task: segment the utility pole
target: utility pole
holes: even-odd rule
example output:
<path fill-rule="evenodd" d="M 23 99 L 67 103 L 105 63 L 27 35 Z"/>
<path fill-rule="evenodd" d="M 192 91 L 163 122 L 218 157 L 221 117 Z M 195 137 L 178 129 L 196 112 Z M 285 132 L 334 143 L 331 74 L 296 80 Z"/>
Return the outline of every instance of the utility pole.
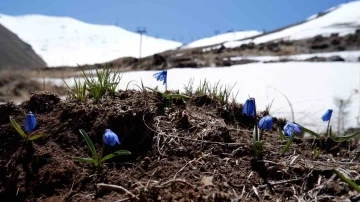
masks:
<path fill-rule="evenodd" d="M 139 59 L 141 59 L 141 55 L 142 45 L 142 35 L 145 33 L 147 33 L 146 28 L 147 27 L 138 27 L 136 32 L 140 34 L 140 46 L 139 55 Z"/>
<path fill-rule="evenodd" d="M 118 17 L 115 24 L 115 26 L 117 26 L 118 28 L 119 19 Z"/>

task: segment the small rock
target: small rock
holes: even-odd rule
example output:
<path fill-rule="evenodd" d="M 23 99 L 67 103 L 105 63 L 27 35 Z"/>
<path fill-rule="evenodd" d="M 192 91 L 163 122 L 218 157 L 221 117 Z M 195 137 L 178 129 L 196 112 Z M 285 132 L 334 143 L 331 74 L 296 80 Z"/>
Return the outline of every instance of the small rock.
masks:
<path fill-rule="evenodd" d="M 318 62 L 322 62 L 326 61 L 326 58 L 324 57 L 320 57 L 314 56 L 316 57 L 312 57 L 305 60 L 305 61 Z"/>
<path fill-rule="evenodd" d="M 200 183 L 202 184 L 200 185 L 207 186 L 211 186 L 215 184 L 212 183 L 213 177 L 214 176 L 203 176 Z"/>
<path fill-rule="evenodd" d="M 328 58 L 327 61 L 344 61 L 346 60 L 339 56 L 332 56 Z"/>

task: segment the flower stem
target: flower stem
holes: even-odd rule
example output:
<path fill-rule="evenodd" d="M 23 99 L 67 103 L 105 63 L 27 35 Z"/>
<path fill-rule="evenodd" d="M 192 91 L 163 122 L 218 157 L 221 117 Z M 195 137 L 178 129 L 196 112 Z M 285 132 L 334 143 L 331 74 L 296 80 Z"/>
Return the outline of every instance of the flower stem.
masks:
<path fill-rule="evenodd" d="M 329 137 L 330 136 L 329 131 L 330 133 L 329 129 L 330 131 L 330 126 L 331 116 L 328 122 L 327 131 L 327 136 Z"/>
<path fill-rule="evenodd" d="M 103 142 L 101 149 L 99 157 L 99 162 L 97 163 L 100 163 L 102 160 L 102 158 L 105 146 Z M 99 166 L 100 166 L 101 165 L 99 165 Z"/>
<path fill-rule="evenodd" d="M 256 140 L 254 141 L 260 141 L 260 137 L 259 136 L 257 124 L 256 115 L 256 105 L 255 98 L 251 98 L 254 100 L 254 123 L 255 131 L 256 137 L 255 135 Z"/>

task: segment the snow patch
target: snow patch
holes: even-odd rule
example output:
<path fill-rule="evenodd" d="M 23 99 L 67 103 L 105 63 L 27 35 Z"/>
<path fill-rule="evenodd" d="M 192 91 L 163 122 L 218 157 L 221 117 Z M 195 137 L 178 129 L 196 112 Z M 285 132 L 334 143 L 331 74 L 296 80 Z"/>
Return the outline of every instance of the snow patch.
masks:
<path fill-rule="evenodd" d="M 214 36 L 201 39 L 195 41 L 187 44 L 181 47 L 180 49 L 184 49 L 200 47 L 206 46 L 213 45 L 229 41 L 239 40 L 244 39 L 250 37 L 252 37 L 263 33 L 258 31 L 252 30 L 248 30 L 250 31 L 242 31 L 232 32 L 216 35 Z"/>
<path fill-rule="evenodd" d="M 47 65 L 52 67 L 61 66 L 74 66 L 86 64 L 90 64 L 108 62 L 121 57 L 139 57 L 140 37 L 138 33 L 131 32 L 116 26 L 108 25 L 99 25 L 86 23 L 69 17 L 58 17 L 38 15 L 10 16 L 1 14 L 0 23 L 15 34 L 26 43 L 30 44 L 36 53 L 43 58 Z M 165 51 L 170 49 L 174 49 L 182 45 L 178 42 L 151 37 L 143 35 L 142 42 L 142 57 Z"/>

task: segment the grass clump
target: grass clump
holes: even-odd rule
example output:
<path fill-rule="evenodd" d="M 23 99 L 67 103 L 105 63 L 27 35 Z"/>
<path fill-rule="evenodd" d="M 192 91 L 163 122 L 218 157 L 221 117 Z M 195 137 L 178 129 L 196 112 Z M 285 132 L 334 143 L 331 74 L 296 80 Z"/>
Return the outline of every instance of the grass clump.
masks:
<path fill-rule="evenodd" d="M 195 95 L 206 95 L 214 99 L 216 99 L 222 102 L 226 102 L 227 103 L 231 99 L 232 102 L 235 102 L 238 94 L 238 91 L 235 95 L 233 92 L 234 86 L 235 88 L 236 83 L 233 85 L 226 85 L 220 84 L 220 80 L 212 85 L 209 81 L 208 82 L 205 78 L 203 82 L 200 79 L 200 84 L 195 89 L 194 86 L 194 80 L 190 79 L 187 85 L 184 85 L 183 89 L 185 94 L 190 96 Z"/>
<path fill-rule="evenodd" d="M 71 99 L 75 99 L 79 101 L 85 101 L 87 96 L 92 97 L 96 103 L 104 96 L 108 95 L 112 96 L 115 95 L 116 89 L 121 81 L 122 77 L 119 70 L 115 70 L 109 67 L 105 64 L 101 70 L 96 69 L 94 74 L 91 70 L 88 74 L 82 68 L 81 76 L 84 81 L 82 84 L 80 80 L 76 81 L 74 78 L 75 83 L 74 87 L 70 88 L 64 80 L 69 92 L 68 97 Z"/>

